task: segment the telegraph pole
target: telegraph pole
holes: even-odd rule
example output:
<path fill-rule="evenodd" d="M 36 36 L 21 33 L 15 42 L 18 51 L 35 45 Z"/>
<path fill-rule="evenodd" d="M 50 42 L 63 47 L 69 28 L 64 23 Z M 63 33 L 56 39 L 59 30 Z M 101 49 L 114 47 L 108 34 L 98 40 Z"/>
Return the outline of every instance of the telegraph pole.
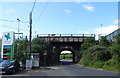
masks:
<path fill-rule="evenodd" d="M 32 13 L 33 11 L 35 6 L 36 0 L 35 0 L 34 4 L 31 11 L 30 10 L 29 19 L 30 28 L 30 32 L 29 43 L 29 58 L 31 55 L 32 50 L 31 47 L 32 49 L 31 44 L 32 30 Z"/>
<path fill-rule="evenodd" d="M 30 31 L 29 44 L 29 58 L 31 55 L 31 49 L 32 51 L 31 47 L 31 43 L 32 31 L 32 11 L 30 12 L 29 21 L 30 27 Z"/>

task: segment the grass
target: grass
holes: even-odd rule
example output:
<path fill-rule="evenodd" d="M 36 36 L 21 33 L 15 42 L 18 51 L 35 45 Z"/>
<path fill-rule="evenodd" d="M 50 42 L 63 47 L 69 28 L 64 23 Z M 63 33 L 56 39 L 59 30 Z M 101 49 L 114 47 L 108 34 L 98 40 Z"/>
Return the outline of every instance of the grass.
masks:
<path fill-rule="evenodd" d="M 77 65 L 90 68 L 103 70 L 115 72 L 120 72 L 120 68 L 119 65 L 117 66 L 104 65 L 102 66 L 101 64 L 103 63 L 100 64 L 96 63 L 95 65 L 87 66 L 82 65 L 78 63 Z"/>

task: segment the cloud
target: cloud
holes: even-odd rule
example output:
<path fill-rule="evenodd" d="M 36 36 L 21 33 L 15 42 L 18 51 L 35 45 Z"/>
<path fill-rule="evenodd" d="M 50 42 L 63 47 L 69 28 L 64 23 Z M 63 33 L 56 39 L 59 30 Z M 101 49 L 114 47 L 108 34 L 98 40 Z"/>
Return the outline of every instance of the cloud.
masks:
<path fill-rule="evenodd" d="M 100 37 L 100 35 L 103 36 L 107 35 L 118 29 L 118 25 L 109 25 L 109 26 L 97 28 L 95 28 L 96 34 L 96 38 L 94 39 L 98 40 Z"/>
<path fill-rule="evenodd" d="M 91 12 L 93 12 L 95 9 L 96 8 L 90 5 L 82 5 L 82 7 Z"/>
<path fill-rule="evenodd" d="M 80 4 L 82 2 L 87 2 L 87 0 L 73 0 L 78 4 Z"/>
<path fill-rule="evenodd" d="M 107 35 L 114 31 L 118 29 L 118 25 L 111 25 L 109 26 L 97 28 L 95 28 L 96 34 L 100 34 Z"/>
<path fill-rule="evenodd" d="M 120 19 L 118 20 L 114 20 L 113 23 L 116 24 L 120 23 Z"/>
<path fill-rule="evenodd" d="M 71 10 L 65 9 L 64 12 L 67 13 L 71 13 Z"/>
<path fill-rule="evenodd" d="M 6 13 L 7 14 L 12 14 L 16 12 L 14 9 L 11 8 L 7 10 Z"/>
<path fill-rule="evenodd" d="M 82 31 L 78 31 L 79 34 L 90 34 L 90 32 Z"/>

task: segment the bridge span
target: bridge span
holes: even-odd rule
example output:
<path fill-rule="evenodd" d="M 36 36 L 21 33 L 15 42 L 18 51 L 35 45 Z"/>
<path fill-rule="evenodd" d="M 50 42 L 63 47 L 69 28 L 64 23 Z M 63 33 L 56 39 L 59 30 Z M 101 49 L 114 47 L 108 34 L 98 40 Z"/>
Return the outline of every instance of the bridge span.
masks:
<path fill-rule="evenodd" d="M 55 63 L 61 62 L 60 61 L 60 53 L 63 51 L 71 51 L 73 55 L 73 61 L 74 63 L 79 61 L 79 57 L 78 57 L 80 49 L 81 49 L 81 44 L 84 43 L 84 40 L 89 37 L 96 39 L 95 38 L 95 34 L 38 34 L 37 37 L 38 38 L 42 39 L 48 42 L 49 45 L 47 46 L 53 46 L 51 47 L 53 54 L 52 59 L 51 60 Z"/>

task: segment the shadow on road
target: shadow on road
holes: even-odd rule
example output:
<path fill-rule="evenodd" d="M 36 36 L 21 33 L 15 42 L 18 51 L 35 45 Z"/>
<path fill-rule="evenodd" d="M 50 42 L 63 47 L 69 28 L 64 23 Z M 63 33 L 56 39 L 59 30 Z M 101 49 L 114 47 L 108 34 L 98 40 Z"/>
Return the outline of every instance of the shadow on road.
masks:
<path fill-rule="evenodd" d="M 61 60 L 60 63 L 60 65 L 71 65 L 76 64 L 72 61 L 64 60 Z"/>

